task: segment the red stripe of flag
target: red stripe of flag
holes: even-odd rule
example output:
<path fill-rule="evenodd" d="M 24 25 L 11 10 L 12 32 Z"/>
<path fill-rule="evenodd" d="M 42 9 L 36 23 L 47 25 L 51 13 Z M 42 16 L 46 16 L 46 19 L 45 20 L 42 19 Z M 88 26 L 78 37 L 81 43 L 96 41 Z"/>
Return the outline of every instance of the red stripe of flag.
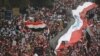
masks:
<path fill-rule="evenodd" d="M 90 10 L 96 7 L 96 4 L 94 3 L 92 5 L 88 6 L 88 7 L 83 9 L 83 11 L 80 13 L 81 20 L 83 21 L 83 25 L 80 30 L 76 30 L 76 31 L 72 32 L 71 38 L 70 41 L 66 44 L 68 48 L 69 45 L 72 45 L 74 44 L 77 42 L 82 38 L 82 35 L 83 33 L 82 33 L 82 30 L 84 28 L 86 29 L 88 25 L 87 18 L 86 18 L 86 14 Z M 67 47 L 61 44 L 58 49 L 61 49 Z M 66 37 L 68 37 L 66 36 Z M 70 44 L 68 45 L 68 44 Z M 58 56 L 59 56 L 59 55 Z"/>

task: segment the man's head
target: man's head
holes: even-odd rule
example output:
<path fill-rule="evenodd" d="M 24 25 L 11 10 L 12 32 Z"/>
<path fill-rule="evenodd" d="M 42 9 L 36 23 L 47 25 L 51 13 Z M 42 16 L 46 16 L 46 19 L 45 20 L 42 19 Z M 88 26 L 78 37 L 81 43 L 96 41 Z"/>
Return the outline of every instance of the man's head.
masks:
<path fill-rule="evenodd" d="M 100 0 L 94 0 L 95 3 L 99 6 L 100 6 Z"/>
<path fill-rule="evenodd" d="M 87 19 L 93 19 L 95 15 L 95 12 L 96 8 L 93 9 L 89 11 L 88 11 L 86 15 L 87 15 Z"/>

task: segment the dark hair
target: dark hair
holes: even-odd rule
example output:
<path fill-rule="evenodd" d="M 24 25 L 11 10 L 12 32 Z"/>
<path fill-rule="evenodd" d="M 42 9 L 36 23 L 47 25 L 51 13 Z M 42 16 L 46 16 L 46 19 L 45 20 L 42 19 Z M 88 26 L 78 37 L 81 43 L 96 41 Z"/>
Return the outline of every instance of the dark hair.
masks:
<path fill-rule="evenodd" d="M 93 18 L 95 14 L 95 10 L 93 9 L 87 12 L 87 18 L 89 19 L 93 19 Z"/>
<path fill-rule="evenodd" d="M 100 6 L 100 0 L 94 0 L 95 3 L 99 6 Z"/>

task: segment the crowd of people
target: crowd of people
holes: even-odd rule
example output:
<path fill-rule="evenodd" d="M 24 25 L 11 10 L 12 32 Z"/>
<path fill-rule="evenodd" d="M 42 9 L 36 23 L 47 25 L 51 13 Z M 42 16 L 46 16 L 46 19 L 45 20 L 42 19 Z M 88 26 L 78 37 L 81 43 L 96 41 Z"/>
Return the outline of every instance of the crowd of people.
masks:
<path fill-rule="evenodd" d="M 18 16 L 13 16 L 13 18 L 9 20 L 5 19 L 0 19 L 0 56 L 36 56 L 34 55 L 43 56 L 55 56 L 49 45 L 49 41 L 53 38 L 66 27 L 67 27 L 69 20 L 70 22 L 70 17 L 68 17 L 68 10 L 75 9 L 75 7 L 76 7 L 81 3 L 85 1 L 81 0 L 74 0 L 74 3 L 73 0 L 58 0 L 60 1 L 55 1 L 53 5 L 53 8 L 45 8 L 47 7 L 40 8 L 37 10 L 36 10 L 32 7 L 27 8 L 27 13 L 23 14 L 21 14 Z M 66 56 L 99 56 L 100 54 L 100 32 L 99 28 L 100 24 L 99 22 L 93 22 L 94 26 L 92 27 L 95 35 L 94 37 L 93 35 L 89 41 L 86 37 L 87 36 L 83 36 L 83 37 L 79 42 L 72 46 L 67 49 L 63 49 L 61 53 L 65 54 L 63 55 Z M 47 28 L 41 31 L 33 31 L 30 29 L 26 29 L 24 23 L 23 23 L 25 19 L 29 19 L 29 17 L 33 17 L 34 19 L 43 21 L 46 25 L 47 23 Z M 100 13 L 99 15 L 100 10 L 98 9 L 100 9 L 98 6 L 96 15 L 98 16 L 97 19 L 97 20 L 100 19 Z"/>

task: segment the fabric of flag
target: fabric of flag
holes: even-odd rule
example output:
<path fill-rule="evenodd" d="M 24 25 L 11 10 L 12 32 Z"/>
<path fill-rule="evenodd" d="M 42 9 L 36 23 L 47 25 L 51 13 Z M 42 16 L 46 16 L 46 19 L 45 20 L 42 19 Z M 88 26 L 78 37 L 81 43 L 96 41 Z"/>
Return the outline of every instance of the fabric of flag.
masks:
<path fill-rule="evenodd" d="M 91 2 L 86 2 L 82 5 L 80 5 L 74 10 L 72 10 L 72 14 L 75 20 L 74 24 L 71 25 L 67 32 L 62 35 L 59 39 L 57 43 L 58 43 L 55 49 L 55 51 L 61 49 L 62 47 L 61 43 L 63 42 L 61 41 L 65 41 L 66 42 L 67 40 L 67 43 L 64 44 L 66 45 L 62 48 L 67 48 L 69 46 L 74 44 L 80 40 L 82 36 L 82 31 L 83 27 L 85 30 L 88 26 L 88 22 L 86 17 L 86 13 L 90 10 L 96 8 L 96 4 Z M 58 54 L 58 56 L 59 56 L 59 55 Z"/>
<path fill-rule="evenodd" d="M 35 30 L 40 30 L 45 28 L 46 26 L 46 24 L 41 21 L 31 22 L 33 21 L 25 21 L 25 26 L 30 29 Z"/>

